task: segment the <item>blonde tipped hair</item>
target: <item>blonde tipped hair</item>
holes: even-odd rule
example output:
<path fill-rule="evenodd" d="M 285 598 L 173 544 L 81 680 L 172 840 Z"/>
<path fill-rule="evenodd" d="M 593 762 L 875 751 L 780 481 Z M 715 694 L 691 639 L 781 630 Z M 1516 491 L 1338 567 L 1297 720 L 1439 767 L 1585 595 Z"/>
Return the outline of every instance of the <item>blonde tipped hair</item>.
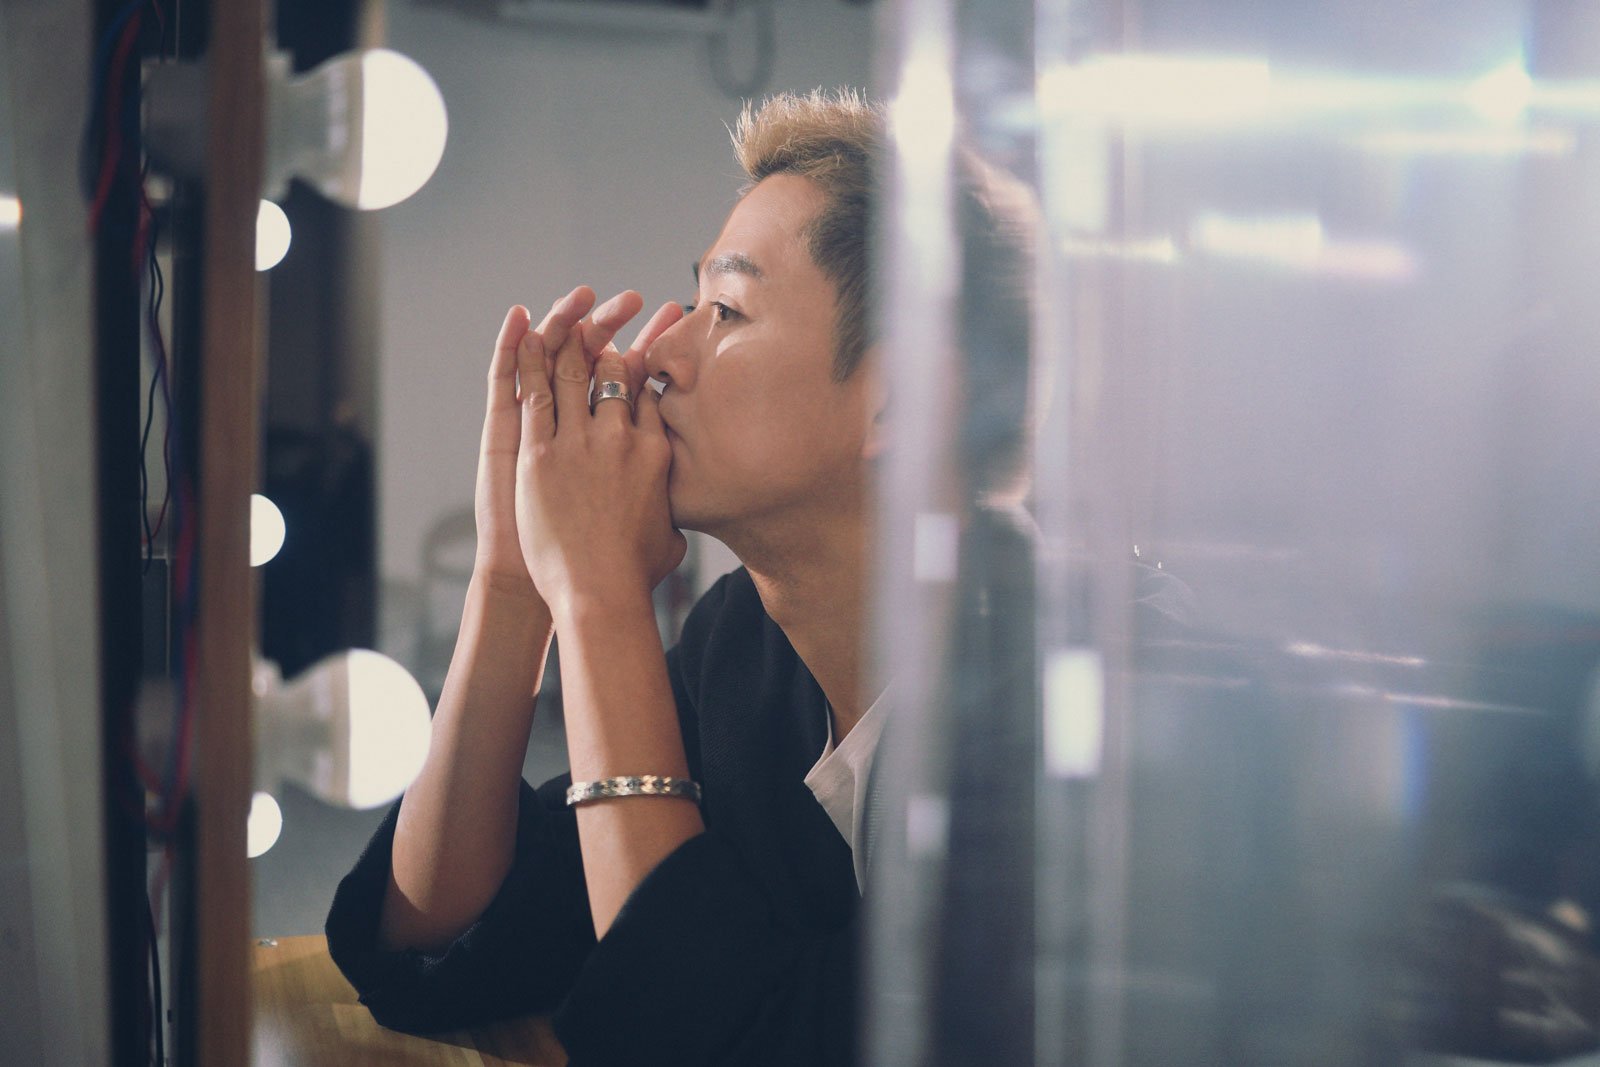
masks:
<path fill-rule="evenodd" d="M 835 180 L 851 186 L 865 186 L 869 174 L 864 168 L 878 156 L 885 136 L 885 121 L 882 108 L 851 88 L 828 91 L 817 89 L 805 94 L 781 93 L 758 104 L 747 103 L 732 133 L 737 160 L 752 183 L 778 172 L 789 172 L 824 182 Z"/>
<path fill-rule="evenodd" d="M 870 250 L 878 174 L 887 130 L 883 109 L 852 89 L 818 90 L 803 94 L 782 93 L 757 104 L 747 104 L 731 133 L 737 159 L 751 187 L 773 174 L 788 173 L 812 180 L 824 194 L 825 204 L 804 234 L 813 261 L 835 285 L 838 292 L 834 378 L 842 382 L 852 374 L 873 338 Z"/>
<path fill-rule="evenodd" d="M 954 217 L 961 239 L 961 289 L 957 312 L 967 413 L 961 432 L 963 454 L 974 485 L 991 488 L 1014 483 L 1024 468 L 1033 400 L 1030 382 L 1032 252 L 1039 226 L 1031 190 L 1014 177 L 995 168 L 960 141 L 953 156 Z M 813 181 L 823 194 L 825 203 L 803 233 L 812 260 L 838 289 L 833 378 L 841 382 L 849 378 L 878 334 L 873 248 L 888 135 L 884 109 L 851 89 L 784 94 L 747 106 L 732 132 L 736 157 L 751 186 L 774 174 L 791 173 Z"/>

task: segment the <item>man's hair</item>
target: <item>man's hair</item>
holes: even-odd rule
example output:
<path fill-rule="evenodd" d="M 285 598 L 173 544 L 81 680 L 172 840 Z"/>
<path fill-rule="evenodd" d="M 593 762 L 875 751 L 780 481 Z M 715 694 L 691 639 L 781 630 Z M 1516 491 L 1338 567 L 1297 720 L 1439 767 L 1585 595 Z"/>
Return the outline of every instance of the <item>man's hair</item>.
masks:
<path fill-rule="evenodd" d="M 879 329 L 873 248 L 888 139 L 885 109 L 850 89 L 805 94 L 782 93 L 746 107 L 732 133 L 736 156 L 752 187 L 772 174 L 790 173 L 812 180 L 822 191 L 825 203 L 804 233 L 812 259 L 837 288 L 836 348 L 832 375 L 837 382 L 850 378 Z M 1034 199 L 1027 187 L 962 146 L 954 153 L 955 219 L 963 248 L 959 314 L 967 413 L 962 431 L 963 455 L 976 485 L 993 485 L 1010 479 L 1024 455 L 1032 401 L 1029 355 L 1033 243 L 1038 226 Z"/>
<path fill-rule="evenodd" d="M 732 132 L 736 157 L 752 186 L 774 173 L 790 173 L 812 180 L 824 195 L 825 203 L 805 232 L 811 258 L 838 290 L 834 378 L 841 382 L 851 375 L 874 337 L 872 286 L 869 259 L 874 218 L 875 183 L 879 177 L 886 127 L 883 109 L 853 90 L 818 91 L 805 94 L 784 93 L 773 96 L 758 105 L 748 103 Z"/>

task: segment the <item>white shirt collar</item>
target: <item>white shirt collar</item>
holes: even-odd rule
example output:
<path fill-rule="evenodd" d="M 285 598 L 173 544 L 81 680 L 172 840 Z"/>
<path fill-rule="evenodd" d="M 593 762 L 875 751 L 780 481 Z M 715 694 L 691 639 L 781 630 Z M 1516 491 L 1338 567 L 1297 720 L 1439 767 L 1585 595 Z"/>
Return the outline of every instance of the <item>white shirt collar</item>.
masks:
<path fill-rule="evenodd" d="M 827 710 L 828 739 L 822 754 L 803 780 L 852 849 L 855 874 L 859 889 L 863 886 L 866 859 L 862 828 L 869 775 L 886 715 L 881 709 L 885 696 L 880 696 L 838 745 L 834 744 L 831 709 Z"/>

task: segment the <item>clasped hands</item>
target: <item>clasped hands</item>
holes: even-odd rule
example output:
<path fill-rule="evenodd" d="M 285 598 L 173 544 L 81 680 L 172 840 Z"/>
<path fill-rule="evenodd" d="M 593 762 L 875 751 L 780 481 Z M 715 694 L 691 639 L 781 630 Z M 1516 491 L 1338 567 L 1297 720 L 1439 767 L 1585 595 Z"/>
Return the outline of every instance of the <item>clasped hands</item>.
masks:
<path fill-rule="evenodd" d="M 478 541 L 475 571 L 496 588 L 538 595 L 556 618 L 590 601 L 607 605 L 645 596 L 683 560 L 686 539 L 672 525 L 666 492 L 672 452 L 644 366 L 645 352 L 684 313 L 676 302 L 661 306 L 625 354 L 612 343 L 618 331 L 642 310 L 642 297 L 630 289 L 596 308 L 594 290 L 582 285 L 555 303 L 536 328 L 524 306 L 511 307 L 502 325 L 491 361 L 475 498 Z M 634 401 L 605 400 L 590 411 L 590 389 L 594 382 L 624 382 Z"/>

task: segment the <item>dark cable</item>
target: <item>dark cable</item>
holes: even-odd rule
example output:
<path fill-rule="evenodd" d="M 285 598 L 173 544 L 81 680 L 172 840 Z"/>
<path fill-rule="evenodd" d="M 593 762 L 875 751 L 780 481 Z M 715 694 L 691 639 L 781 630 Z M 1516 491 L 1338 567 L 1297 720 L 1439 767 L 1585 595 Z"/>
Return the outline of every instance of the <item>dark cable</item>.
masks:
<path fill-rule="evenodd" d="M 145 404 L 146 410 L 140 438 L 139 490 L 140 514 L 145 544 L 143 572 L 147 574 L 154 558 L 154 532 L 151 525 L 148 506 L 149 478 L 147 454 L 148 440 L 153 426 L 155 393 L 158 373 L 153 369 Z M 157 242 L 154 214 L 142 190 L 149 169 L 147 162 L 141 174 L 142 240 L 147 249 L 150 263 L 154 264 Z M 146 299 L 146 321 L 151 322 L 156 312 L 156 293 L 152 277 L 149 284 L 149 293 Z"/>
<path fill-rule="evenodd" d="M 151 319 L 151 327 L 156 349 L 156 374 L 161 384 L 164 409 L 167 415 L 162 444 L 163 468 L 165 475 L 163 501 L 154 525 L 154 532 L 158 537 L 163 528 L 173 494 L 172 429 L 176 417 L 172 402 L 166 347 L 160 328 L 159 315 L 165 292 L 165 280 L 158 258 L 152 253 L 150 264 L 155 290 L 154 307 Z"/>
<path fill-rule="evenodd" d="M 150 951 L 150 961 L 154 1006 L 154 1023 L 152 1027 L 154 1042 L 154 1067 L 165 1067 L 166 1060 L 164 1038 L 165 1021 L 164 1017 L 159 937 L 147 883 L 145 895 L 145 912 Z"/>
<path fill-rule="evenodd" d="M 170 392 L 167 386 L 167 359 L 160 321 L 160 311 L 165 291 L 165 284 L 158 257 L 159 217 L 147 198 L 141 198 L 148 226 L 146 271 L 148 277 L 149 293 L 146 306 L 146 323 L 153 351 L 153 368 L 146 401 L 146 414 L 140 443 L 141 509 L 146 545 L 144 569 L 147 573 L 154 556 L 155 540 L 163 526 L 172 490 L 172 473 L 170 447 L 172 412 Z M 167 420 L 163 443 L 164 493 L 160 512 L 154 524 L 150 522 L 148 508 L 148 445 L 154 421 L 156 387 L 161 386 Z"/>

